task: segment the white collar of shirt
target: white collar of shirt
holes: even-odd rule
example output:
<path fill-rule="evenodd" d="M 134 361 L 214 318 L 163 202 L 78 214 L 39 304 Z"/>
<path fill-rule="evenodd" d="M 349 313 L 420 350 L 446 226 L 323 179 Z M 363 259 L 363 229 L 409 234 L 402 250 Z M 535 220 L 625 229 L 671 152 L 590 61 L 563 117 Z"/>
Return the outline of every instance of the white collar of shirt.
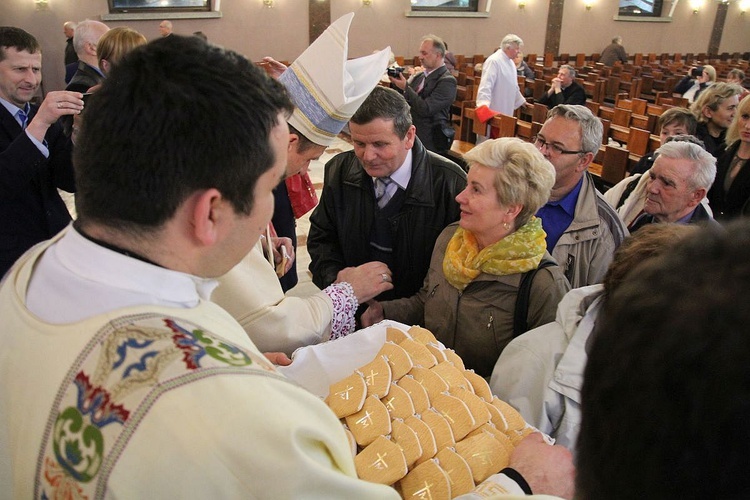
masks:
<path fill-rule="evenodd" d="M 388 186 L 387 191 L 393 191 L 399 188 L 406 190 L 410 180 L 412 169 L 412 151 L 409 150 L 402 165 L 393 173 L 389 177 L 393 182 Z M 392 196 L 392 192 L 387 193 Z M 376 180 L 373 176 L 373 182 Z"/>
<path fill-rule="evenodd" d="M 92 316 L 127 307 L 149 305 L 182 308 L 191 308 L 197 306 L 201 299 L 208 300 L 218 281 L 211 279 L 200 278 L 189 274 L 167 269 L 138 260 L 100 246 L 82 236 L 70 225 L 60 240 L 48 248 L 38 261 L 27 291 L 27 306 L 30 311 L 46 321 L 57 324 L 79 321 Z"/>

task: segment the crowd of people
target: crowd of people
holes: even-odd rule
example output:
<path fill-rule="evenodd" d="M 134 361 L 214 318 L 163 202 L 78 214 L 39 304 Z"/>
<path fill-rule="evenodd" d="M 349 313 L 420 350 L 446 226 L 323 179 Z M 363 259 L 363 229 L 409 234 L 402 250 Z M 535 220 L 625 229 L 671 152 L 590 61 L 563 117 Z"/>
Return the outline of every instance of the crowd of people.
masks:
<path fill-rule="evenodd" d="M 602 123 L 587 107 L 572 66 L 562 65 L 543 99 L 552 108 L 534 141 L 487 137 L 465 155 L 467 171 L 440 154 L 451 144 L 449 109 L 457 91 L 446 43 L 433 33 L 420 39 L 418 72 L 388 72 L 390 47 L 350 60 L 346 43 L 353 13 L 338 19 L 289 67 L 269 57 L 260 66 L 199 36 L 177 36 L 170 21 L 160 23 L 161 38 L 150 42 L 137 31 L 89 20 L 66 24 L 66 63 L 77 67 L 65 90 L 51 91 L 34 105 L 41 81 L 42 49 L 33 35 L 17 27 L 0 27 L 0 257 L 1 372 L 9 379 L 0 392 L 0 483 L 9 497 L 149 497 L 398 498 L 395 489 L 358 479 L 343 425 L 322 401 L 282 376 L 275 366 L 292 364 L 295 349 L 341 338 L 386 319 L 425 326 L 539 430 L 558 441 L 553 447 L 535 432 L 516 447 L 508 466 L 465 497 L 555 495 L 564 498 L 740 498 L 747 489 L 743 458 L 748 440 L 741 425 L 748 407 L 747 310 L 736 305 L 750 285 L 747 251 L 750 225 L 739 218 L 750 211 L 750 99 L 736 83 L 716 82 L 716 71 L 705 65 L 690 90 L 691 108 L 670 108 L 659 118 L 661 144 L 625 179 L 602 195 L 588 170 L 603 142 Z M 286 296 L 295 262 L 298 192 L 288 179 L 300 179 L 346 127 L 353 148 L 328 160 L 319 203 L 310 202 L 309 271 L 320 292 L 307 297 Z M 484 64 L 476 105 L 509 114 L 527 102 L 517 83 L 522 38 L 509 33 Z M 625 54 L 619 36 L 603 51 L 612 65 Z M 59 190 L 75 194 L 74 206 L 67 205 Z"/>

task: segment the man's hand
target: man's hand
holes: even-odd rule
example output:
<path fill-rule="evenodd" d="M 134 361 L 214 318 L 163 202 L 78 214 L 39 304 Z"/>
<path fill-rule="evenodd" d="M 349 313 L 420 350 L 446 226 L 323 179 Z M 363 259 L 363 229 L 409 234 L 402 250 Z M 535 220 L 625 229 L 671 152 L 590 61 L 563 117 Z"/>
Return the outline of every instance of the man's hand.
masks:
<path fill-rule="evenodd" d="M 389 75 L 389 80 L 390 78 L 391 83 L 403 91 L 404 91 L 407 85 L 407 81 L 402 71 L 402 73 L 398 73 L 398 78 L 395 78 Z"/>
<path fill-rule="evenodd" d="M 53 91 L 48 93 L 33 119 L 29 124 L 26 129 L 29 134 L 39 141 L 42 142 L 49 127 L 58 120 L 61 116 L 70 115 L 76 115 L 80 113 L 84 106 L 81 93 L 68 91 Z"/>
<path fill-rule="evenodd" d="M 341 282 L 348 282 L 352 287 L 360 305 L 366 302 L 383 292 L 393 288 L 392 279 L 392 273 L 385 263 L 377 261 L 372 261 L 356 267 L 348 267 L 341 270 L 337 276 L 336 283 Z"/>
<path fill-rule="evenodd" d="M 360 320 L 362 327 L 367 327 L 377 323 L 385 319 L 384 316 L 384 311 L 382 305 L 378 301 L 372 300 L 368 302 L 368 307 L 361 317 Z"/>
<path fill-rule="evenodd" d="M 558 93 L 561 92 L 562 88 L 561 87 L 561 81 L 559 78 L 555 77 L 554 79 L 553 77 L 551 84 L 551 88 L 550 90 L 556 92 L 554 93 Z"/>
<path fill-rule="evenodd" d="M 277 79 L 287 70 L 287 66 L 280 62 L 272 58 L 267 56 L 262 59 L 263 62 L 262 65 L 266 71 L 272 78 Z"/>
<path fill-rule="evenodd" d="M 509 466 L 522 475 L 529 485 L 534 494 L 544 494 L 553 495 L 572 500 L 575 488 L 575 469 L 570 451 L 563 447 L 558 445 L 553 446 L 545 443 L 540 433 L 532 433 L 521 441 L 512 454 Z"/>
<path fill-rule="evenodd" d="M 271 237 L 271 244 L 273 252 L 273 256 L 277 274 L 280 277 L 286 274 L 291 268 L 295 258 L 295 254 L 291 239 L 287 237 Z"/>

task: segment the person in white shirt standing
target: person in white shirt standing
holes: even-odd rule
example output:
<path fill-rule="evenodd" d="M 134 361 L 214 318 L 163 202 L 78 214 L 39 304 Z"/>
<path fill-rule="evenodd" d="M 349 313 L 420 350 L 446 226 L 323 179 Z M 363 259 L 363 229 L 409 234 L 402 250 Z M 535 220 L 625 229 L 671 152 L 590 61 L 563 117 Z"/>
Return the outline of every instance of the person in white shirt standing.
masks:
<path fill-rule="evenodd" d="M 523 43 L 521 38 L 513 34 L 509 34 L 504 37 L 498 50 L 485 60 L 482 70 L 482 74 L 477 94 L 476 103 L 477 107 L 486 106 L 494 111 L 511 116 L 517 108 L 525 105 L 526 101 L 518 86 L 516 67 L 514 61 L 515 57 L 521 50 Z"/>

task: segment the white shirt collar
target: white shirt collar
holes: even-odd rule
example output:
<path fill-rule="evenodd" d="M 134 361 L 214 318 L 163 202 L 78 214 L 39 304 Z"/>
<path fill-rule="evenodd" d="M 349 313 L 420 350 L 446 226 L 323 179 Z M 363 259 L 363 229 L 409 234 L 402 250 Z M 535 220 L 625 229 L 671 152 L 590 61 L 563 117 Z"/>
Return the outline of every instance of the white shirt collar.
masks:
<path fill-rule="evenodd" d="M 393 180 L 401 189 L 405 190 L 409 183 L 411 175 L 412 169 L 412 150 L 409 150 L 402 165 L 392 174 L 390 176 L 391 180 Z"/>
<path fill-rule="evenodd" d="M 54 323 L 67 323 L 126 307 L 148 305 L 183 308 L 197 307 L 201 299 L 208 301 L 212 292 L 218 284 L 217 280 L 203 278 L 153 265 L 100 246 L 82 236 L 73 227 L 68 227 L 60 240 L 48 248 L 38 262 L 27 291 L 27 306 L 35 315 Z M 54 294 L 54 300 L 48 299 Z"/>

